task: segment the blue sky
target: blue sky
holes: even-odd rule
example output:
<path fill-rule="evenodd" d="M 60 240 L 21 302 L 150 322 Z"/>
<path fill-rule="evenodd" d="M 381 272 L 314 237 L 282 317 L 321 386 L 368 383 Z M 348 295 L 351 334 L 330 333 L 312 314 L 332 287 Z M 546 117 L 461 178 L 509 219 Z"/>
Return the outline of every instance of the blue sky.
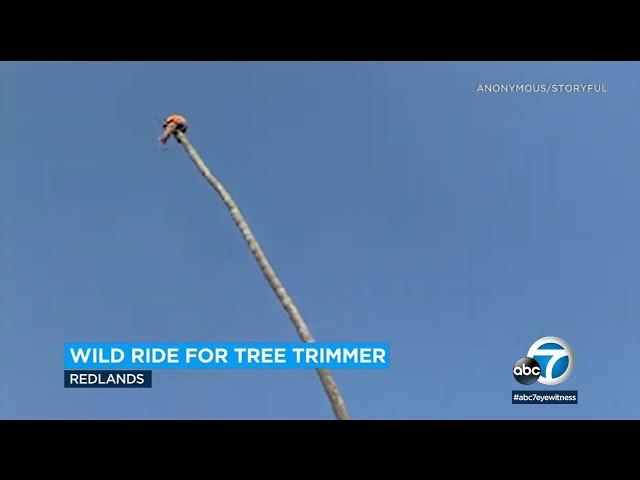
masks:
<path fill-rule="evenodd" d="M 385 341 L 391 344 L 391 369 L 334 371 L 353 419 L 640 418 L 637 400 L 640 388 L 633 366 L 640 338 L 640 222 L 638 217 L 640 165 L 640 64 L 556 62 L 171 62 L 73 62 L 0 63 L 1 157 L 0 170 L 0 418 L 95 418 L 328 419 L 333 417 L 316 375 L 311 370 L 156 370 L 153 389 L 63 389 L 63 344 L 74 341 L 235 342 L 295 342 L 295 330 L 266 283 L 224 206 L 174 141 L 167 152 L 157 148 L 160 127 L 155 118 L 178 112 L 188 116 L 190 140 L 235 197 L 269 257 L 319 341 Z M 511 390 L 520 388 L 511 375 L 512 366 L 538 338 L 550 335 L 565 338 L 576 352 L 576 367 L 570 379 L 557 388 L 579 390 L 580 405 L 536 406 L 510 405 Z M 478 82 L 606 83 L 607 94 L 479 94 Z"/>

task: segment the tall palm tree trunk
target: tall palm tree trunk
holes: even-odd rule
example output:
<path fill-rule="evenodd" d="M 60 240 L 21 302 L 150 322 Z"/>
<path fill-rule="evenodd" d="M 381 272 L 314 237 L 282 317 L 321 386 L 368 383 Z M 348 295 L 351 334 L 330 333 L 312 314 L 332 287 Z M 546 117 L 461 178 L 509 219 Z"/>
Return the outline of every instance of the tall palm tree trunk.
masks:
<path fill-rule="evenodd" d="M 299 311 L 272 267 L 236 203 L 220 181 L 214 176 L 189 141 L 184 132 L 175 130 L 174 134 L 177 140 L 184 148 L 186 152 L 202 175 L 218 194 L 229 210 L 231 215 L 263 273 L 270 286 L 274 291 L 291 320 L 299 337 L 305 342 L 315 342 L 310 330 Z M 317 373 L 325 390 L 337 419 L 345 420 L 349 419 L 345 404 L 337 385 L 328 369 L 316 369 Z"/>

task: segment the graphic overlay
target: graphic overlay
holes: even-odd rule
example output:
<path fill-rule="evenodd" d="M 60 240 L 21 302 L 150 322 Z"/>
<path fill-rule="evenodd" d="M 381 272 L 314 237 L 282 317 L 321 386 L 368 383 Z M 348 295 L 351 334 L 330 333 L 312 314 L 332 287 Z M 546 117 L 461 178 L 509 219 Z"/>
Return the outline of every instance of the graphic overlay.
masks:
<path fill-rule="evenodd" d="M 389 369 L 389 345 L 384 343 L 176 343 L 66 343 L 64 352 L 65 388 L 120 388 L 124 387 L 150 388 L 152 369 L 316 369 L 320 368 L 337 369 Z"/>
<path fill-rule="evenodd" d="M 558 385 L 568 380 L 572 373 L 575 365 L 575 356 L 572 348 L 564 339 L 552 336 L 537 339 L 530 347 L 526 356 L 517 360 L 513 366 L 513 375 L 516 381 L 523 385 L 532 385 L 538 383 L 551 386 Z M 578 404 L 578 391 L 539 391 L 513 390 L 512 395 L 512 404 Z"/>
<path fill-rule="evenodd" d="M 64 384 L 65 388 L 152 388 L 152 370 L 120 370 L 116 371 L 112 370 L 65 370 L 64 375 Z"/>
<path fill-rule="evenodd" d="M 578 400 L 578 392 L 574 390 L 572 391 L 556 391 L 552 392 L 546 391 L 513 391 L 512 404 L 577 404 Z"/>
<path fill-rule="evenodd" d="M 539 382 L 546 385 L 556 385 L 562 383 L 569 378 L 573 370 L 575 362 L 573 351 L 569 344 L 563 339 L 556 337 L 545 337 L 536 341 L 529 349 L 527 356 L 534 359 L 540 364 L 541 372 Z"/>
<path fill-rule="evenodd" d="M 523 357 L 514 364 L 513 373 L 515 379 L 521 384 L 530 385 L 538 381 L 541 371 L 540 366 L 535 359 L 527 357 Z"/>

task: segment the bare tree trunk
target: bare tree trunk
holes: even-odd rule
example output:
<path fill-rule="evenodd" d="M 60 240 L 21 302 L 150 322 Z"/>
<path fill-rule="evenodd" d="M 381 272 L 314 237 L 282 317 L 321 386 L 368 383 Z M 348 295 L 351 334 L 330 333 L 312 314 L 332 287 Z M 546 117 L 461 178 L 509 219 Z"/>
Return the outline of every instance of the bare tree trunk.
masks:
<path fill-rule="evenodd" d="M 183 147 L 199 171 L 207 181 L 216 191 L 229 210 L 232 217 L 240 231 L 269 284 L 279 299 L 283 307 L 289 316 L 300 338 L 305 342 L 315 342 L 314 338 L 292 299 L 281 282 L 256 239 L 234 200 L 222 184 L 211 172 L 189 141 L 184 132 L 175 130 L 174 135 L 178 141 Z M 349 418 L 344 401 L 336 383 L 328 369 L 316 369 L 317 373 L 325 390 L 337 419 L 345 420 Z"/>

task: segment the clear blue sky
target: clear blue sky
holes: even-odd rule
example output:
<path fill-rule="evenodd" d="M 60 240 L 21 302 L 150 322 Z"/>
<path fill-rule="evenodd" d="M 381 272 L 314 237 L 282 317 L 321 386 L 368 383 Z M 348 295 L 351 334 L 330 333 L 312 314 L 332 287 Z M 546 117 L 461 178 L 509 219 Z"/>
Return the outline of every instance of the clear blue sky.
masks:
<path fill-rule="evenodd" d="M 388 341 L 393 361 L 389 370 L 346 370 L 334 372 L 354 419 L 639 418 L 640 383 L 634 367 L 640 338 L 640 115 L 640 63 L 376 63 L 217 62 L 201 63 L 0 63 L 0 322 L 0 417 L 5 418 L 117 418 L 328 419 L 333 417 L 317 378 L 312 370 L 253 370 L 155 371 L 153 389 L 63 389 L 63 343 L 74 341 L 296 341 L 295 330 L 261 275 L 226 209 L 174 141 L 166 153 L 156 145 L 160 127 L 154 118 L 178 111 L 189 118 L 191 141 L 236 198 L 251 226 L 319 341 Z M 512 366 L 537 338 L 548 335 L 561 336 L 574 347 L 577 365 L 571 378 L 559 387 L 579 390 L 579 406 L 511 406 Z M 605 82 L 607 94 L 477 94 L 478 82 Z"/>

